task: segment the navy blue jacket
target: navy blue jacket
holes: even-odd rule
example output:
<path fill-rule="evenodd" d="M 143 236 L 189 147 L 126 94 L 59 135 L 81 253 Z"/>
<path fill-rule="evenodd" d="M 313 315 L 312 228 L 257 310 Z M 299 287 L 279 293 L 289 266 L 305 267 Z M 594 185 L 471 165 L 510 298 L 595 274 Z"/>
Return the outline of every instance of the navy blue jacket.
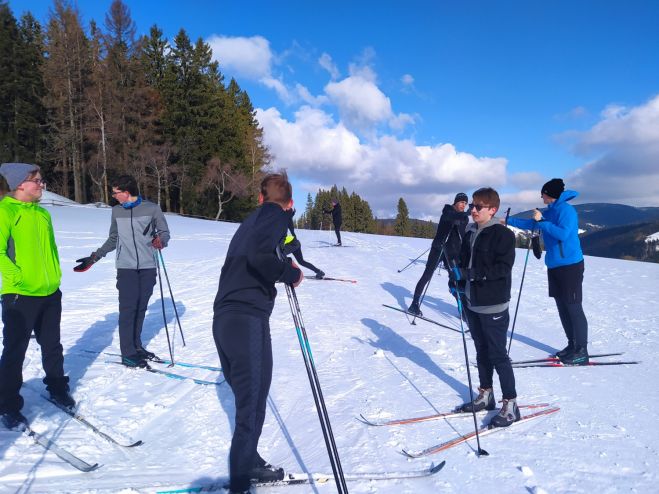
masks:
<path fill-rule="evenodd" d="M 464 236 L 469 219 L 469 212 L 459 212 L 452 205 L 446 204 L 443 209 L 438 225 L 436 234 L 431 247 L 439 251 L 444 246 L 443 257 L 450 262 L 456 260 L 460 253 L 461 243 Z"/>
<path fill-rule="evenodd" d="M 275 251 L 285 237 L 291 214 L 285 211 L 276 203 L 266 202 L 246 218 L 235 233 L 230 243 L 221 273 L 218 290 L 214 304 L 214 313 L 237 311 L 269 316 L 272 311 L 277 292 L 274 285 L 278 281 L 291 284 L 297 281 L 301 274 L 299 269 L 295 268 L 287 260 L 281 261 Z"/>

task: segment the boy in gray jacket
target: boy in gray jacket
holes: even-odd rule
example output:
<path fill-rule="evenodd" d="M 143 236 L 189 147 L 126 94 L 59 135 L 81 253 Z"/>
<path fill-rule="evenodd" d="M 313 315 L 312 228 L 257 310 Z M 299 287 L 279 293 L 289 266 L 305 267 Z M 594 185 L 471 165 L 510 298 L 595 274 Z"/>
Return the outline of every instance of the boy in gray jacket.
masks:
<path fill-rule="evenodd" d="M 141 333 L 147 307 L 155 285 L 157 262 L 154 250 L 166 247 L 170 237 L 167 223 L 160 207 L 156 204 L 143 199 L 139 194 L 137 184 L 134 178 L 128 175 L 121 175 L 112 184 L 112 195 L 120 204 L 113 207 L 109 235 L 105 243 L 89 256 L 77 260 L 80 264 L 73 268 L 75 272 L 85 272 L 96 262 L 110 252 L 116 249 L 117 286 L 119 293 L 119 331 L 122 362 L 125 366 L 147 368 L 147 360 L 159 360 L 156 355 L 144 349 L 141 340 Z"/>

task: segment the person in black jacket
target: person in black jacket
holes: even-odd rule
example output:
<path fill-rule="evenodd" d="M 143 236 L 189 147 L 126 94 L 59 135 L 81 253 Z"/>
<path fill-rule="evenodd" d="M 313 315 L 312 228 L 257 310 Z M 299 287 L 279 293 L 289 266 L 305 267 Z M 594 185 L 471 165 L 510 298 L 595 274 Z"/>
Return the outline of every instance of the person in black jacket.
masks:
<path fill-rule="evenodd" d="M 268 481 L 281 480 L 284 475 L 283 469 L 272 467 L 256 452 L 265 417 L 266 402 L 271 382 L 273 362 L 269 321 L 276 295 L 275 282 L 281 282 L 298 286 L 304 276 L 295 263 L 280 259 L 276 251 L 284 239 L 291 216 L 292 188 L 285 172 L 268 174 L 262 181 L 259 201 L 262 205 L 245 219 L 232 238 L 221 273 L 218 290 L 214 303 L 213 335 L 225 377 L 234 394 L 235 402 L 235 427 L 229 455 L 230 471 L 230 493 L 247 493 L 252 481 Z"/>
<path fill-rule="evenodd" d="M 342 222 L 342 213 L 340 203 L 336 200 L 331 200 L 332 208 L 328 210 L 323 210 L 323 213 L 332 215 L 332 220 L 334 227 L 335 232 L 337 239 L 337 246 L 341 246 L 342 244 L 341 240 L 340 229 Z"/>
<path fill-rule="evenodd" d="M 443 209 L 437 229 L 423 273 L 416 286 L 412 302 L 407 311 L 418 316 L 424 315 L 420 309 L 420 298 L 439 263 L 441 259 L 447 267 L 457 259 L 468 221 L 470 211 L 466 211 L 468 198 L 463 192 L 456 194 L 453 205 L 446 204 Z M 451 288 L 452 282 L 448 282 Z"/>
<path fill-rule="evenodd" d="M 490 422 L 490 426 L 505 427 L 520 419 L 513 369 L 506 348 L 509 319 L 508 309 L 511 292 L 511 274 L 515 256 L 515 237 L 511 230 L 501 224 L 494 216 L 500 205 L 499 195 L 493 188 L 482 188 L 473 193 L 472 216 L 474 223 L 468 228 L 463 240 L 458 265 L 453 265 L 450 275 L 458 284 L 458 289 L 466 303 L 465 310 L 471 335 L 476 349 L 476 358 L 480 383 L 478 398 L 461 406 L 460 410 L 464 412 L 494 409 L 493 374 L 496 368 L 503 396 L 503 403 L 499 412 Z"/>
<path fill-rule="evenodd" d="M 311 270 L 315 273 L 315 279 L 321 279 L 326 275 L 323 271 L 319 269 L 311 263 L 305 260 L 301 248 L 301 243 L 297 238 L 295 232 L 293 218 L 295 214 L 295 210 L 293 210 L 292 215 L 289 222 L 288 229 L 292 235 L 286 237 L 285 245 L 282 249 L 285 255 L 292 254 L 295 258 L 298 264 Z"/>

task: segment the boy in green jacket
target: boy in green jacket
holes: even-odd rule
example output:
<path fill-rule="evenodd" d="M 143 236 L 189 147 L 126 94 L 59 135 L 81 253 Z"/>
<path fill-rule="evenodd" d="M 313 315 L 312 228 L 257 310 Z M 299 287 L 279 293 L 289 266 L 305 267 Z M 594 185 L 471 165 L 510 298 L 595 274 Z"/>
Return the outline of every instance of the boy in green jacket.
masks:
<path fill-rule="evenodd" d="M 46 375 L 43 380 L 52 400 L 67 408 L 74 408 L 75 402 L 69 393 L 68 377 L 63 374 L 63 350 L 60 340 L 61 298 L 60 284 L 61 272 L 50 214 L 38 204 L 43 192 L 44 183 L 37 165 L 18 163 L 5 163 L 0 166 L 0 173 L 6 180 L 12 192 L 0 200 L 0 272 L 2 276 L 1 290 L 3 331 L 3 348 L 0 360 L 0 420 L 5 427 L 12 429 L 28 423 L 20 411 L 25 403 L 19 392 L 23 382 L 22 369 L 32 330 L 41 348 L 43 367 Z"/>

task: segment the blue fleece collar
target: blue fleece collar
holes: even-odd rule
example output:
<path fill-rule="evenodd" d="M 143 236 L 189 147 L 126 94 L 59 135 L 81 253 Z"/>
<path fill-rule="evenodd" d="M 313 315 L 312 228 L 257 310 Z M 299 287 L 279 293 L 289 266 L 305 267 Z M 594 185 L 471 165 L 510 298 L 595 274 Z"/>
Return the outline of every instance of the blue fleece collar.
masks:
<path fill-rule="evenodd" d="M 141 195 L 138 195 L 136 200 L 132 202 L 126 202 L 120 205 L 125 209 L 131 209 L 141 204 L 142 200 Z"/>

